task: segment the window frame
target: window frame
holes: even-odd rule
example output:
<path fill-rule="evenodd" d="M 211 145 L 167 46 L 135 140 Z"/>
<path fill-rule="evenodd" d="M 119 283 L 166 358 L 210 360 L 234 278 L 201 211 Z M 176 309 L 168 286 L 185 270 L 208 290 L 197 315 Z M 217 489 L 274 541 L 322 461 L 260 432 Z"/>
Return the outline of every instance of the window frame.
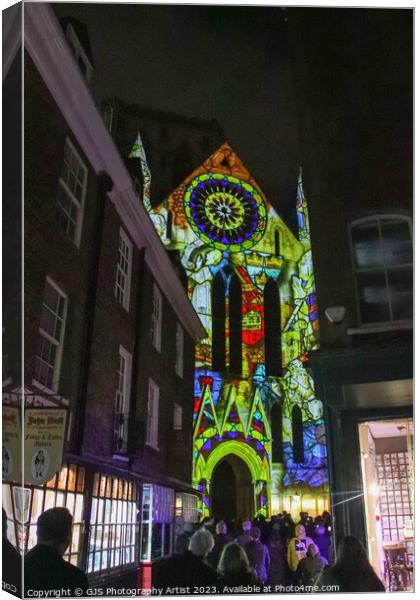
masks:
<path fill-rule="evenodd" d="M 82 188 L 82 192 L 80 200 L 76 198 L 64 180 L 61 173 L 58 180 L 58 184 L 64 191 L 66 195 L 77 208 L 77 216 L 74 237 L 71 237 L 59 223 L 58 226 L 59 230 L 63 232 L 70 241 L 78 248 L 80 247 L 81 238 L 83 223 L 85 200 L 87 190 L 88 168 L 75 147 L 70 138 L 66 135 L 63 153 L 62 164 L 64 164 L 65 147 L 69 147 L 70 151 L 76 158 L 84 173 L 84 179 Z M 59 205 L 57 196 L 55 204 L 55 209 L 59 208 L 63 214 L 67 212 Z"/>
<path fill-rule="evenodd" d="M 118 303 L 129 313 L 131 289 L 132 268 L 133 254 L 133 244 L 123 228 L 121 226 L 119 230 L 118 247 L 118 254 L 114 290 L 114 296 Z M 125 258 L 121 251 L 121 242 L 128 248 L 127 267 L 127 273 L 125 273 L 121 265 L 121 261 L 126 259 Z M 120 285 L 118 276 L 120 272 L 124 281 L 124 288 Z"/>
<path fill-rule="evenodd" d="M 175 401 L 174 405 L 173 418 L 173 430 L 176 431 L 182 431 L 183 429 L 183 406 Z"/>
<path fill-rule="evenodd" d="M 134 482 L 125 478 L 101 472 L 95 471 L 93 480 L 92 499 L 89 528 L 88 545 L 86 556 L 86 573 L 91 577 L 101 577 L 107 574 L 115 573 L 133 569 L 137 565 L 139 550 L 139 523 L 137 517 L 139 494 L 139 486 Z M 95 570 L 96 555 L 99 555 L 99 568 Z M 120 528 L 119 545 L 117 546 L 117 529 Z M 127 561 L 127 549 L 129 549 L 130 559 Z M 119 563 L 115 564 L 117 555 L 120 559 Z M 112 529 L 115 535 L 108 535 Z M 128 518 L 131 512 L 131 519 Z"/>
<path fill-rule="evenodd" d="M 128 427 L 130 411 L 131 386 L 132 370 L 132 354 L 125 349 L 122 345 L 120 345 L 118 356 L 119 360 L 117 372 L 117 385 L 114 398 L 114 444 L 113 451 L 117 454 L 124 454 L 127 452 L 128 438 Z M 123 425 L 122 448 L 117 448 L 116 442 L 117 428 L 119 419 L 119 415 L 122 415 L 123 421 Z M 118 402 L 118 398 L 121 391 L 119 386 L 121 373 L 120 370 L 122 358 L 124 361 L 124 372 L 122 378 L 123 385 L 122 396 L 122 411 L 117 411 Z"/>
<path fill-rule="evenodd" d="M 54 394 L 58 392 L 60 380 L 62 361 L 65 334 L 65 330 L 67 322 L 68 304 L 68 297 L 58 285 L 47 275 L 45 282 L 43 295 L 42 299 L 40 315 L 37 338 L 38 341 L 40 335 L 50 343 L 56 346 L 56 355 L 53 370 L 52 386 L 50 387 L 43 384 L 35 377 L 35 372 L 32 381 L 33 385 L 43 390 Z M 44 330 L 41 326 L 41 316 L 44 303 L 45 291 L 47 284 L 51 286 L 64 300 L 62 323 L 59 342 Z M 35 362 L 38 355 L 35 351 Z"/>
<path fill-rule="evenodd" d="M 352 231 L 360 225 L 370 223 L 376 224 L 378 227 L 381 245 L 382 250 L 382 240 L 380 224 L 381 221 L 400 221 L 408 224 L 410 235 L 412 250 L 414 254 L 413 241 L 412 220 L 410 216 L 404 214 L 390 213 L 384 214 L 375 214 L 369 215 L 355 219 L 349 222 L 347 227 L 352 270 L 352 274 L 357 314 L 358 328 L 349 328 L 348 333 L 352 334 L 367 331 L 383 331 L 391 329 L 412 328 L 413 319 L 389 319 L 385 321 L 377 321 L 363 322 L 361 314 L 360 301 L 357 278 L 357 273 L 380 272 L 385 274 L 386 287 L 388 299 L 388 306 L 389 316 L 392 316 L 392 306 L 389 297 L 389 292 L 388 269 L 401 268 L 411 266 L 408 264 L 402 264 L 394 265 L 390 267 L 386 265 L 376 267 L 361 269 L 357 269 L 355 262 L 353 238 L 352 237 Z M 413 256 L 411 264 L 413 270 Z M 414 287 L 413 289 L 413 299 L 414 297 Z"/>
<path fill-rule="evenodd" d="M 159 409 L 160 391 L 159 387 L 152 378 L 148 378 L 148 394 L 147 413 L 146 436 L 146 445 L 155 450 L 159 450 Z M 152 395 L 150 394 L 153 389 Z M 153 399 L 151 404 L 152 397 Z"/>
<path fill-rule="evenodd" d="M 154 347 L 158 352 L 161 352 L 162 332 L 162 314 L 163 306 L 162 293 L 161 291 L 155 282 L 153 282 L 152 297 L 151 325 L 151 340 Z M 158 305 L 157 315 L 155 309 Z"/>
<path fill-rule="evenodd" d="M 71 23 L 68 23 L 66 30 L 66 37 L 72 50 L 73 56 L 84 79 L 89 83 L 91 79 L 93 71 L 93 66 L 84 49 L 77 34 L 74 29 Z M 80 67 L 79 62 L 80 58 L 83 62 L 86 69 L 85 73 L 83 73 Z"/>

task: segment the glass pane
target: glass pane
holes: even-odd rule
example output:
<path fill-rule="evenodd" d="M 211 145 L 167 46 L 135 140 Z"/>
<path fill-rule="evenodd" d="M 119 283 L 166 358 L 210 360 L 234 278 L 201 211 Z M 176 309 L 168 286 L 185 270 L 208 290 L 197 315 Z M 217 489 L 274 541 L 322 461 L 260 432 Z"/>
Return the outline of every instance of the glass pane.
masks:
<path fill-rule="evenodd" d="M 357 274 L 357 278 L 358 292 L 360 304 L 361 320 L 364 323 L 381 322 L 391 320 L 385 275 L 385 272 L 366 272 Z"/>
<path fill-rule="evenodd" d="M 413 276 L 412 267 L 407 268 L 393 269 L 388 271 L 389 285 L 393 314 L 394 320 L 401 319 L 412 319 L 413 313 L 413 297 L 412 293 L 413 289 Z"/>
<path fill-rule="evenodd" d="M 412 264 L 412 245 L 410 231 L 408 222 L 404 221 L 395 221 L 381 220 L 381 227 L 383 250 L 385 264 L 390 266 L 395 265 Z"/>
<path fill-rule="evenodd" d="M 357 269 L 367 268 L 381 266 L 384 264 L 382 251 L 379 234 L 379 229 L 377 223 L 368 222 L 370 223 L 358 225 L 352 228 L 352 236 L 354 260 L 356 268 Z"/>

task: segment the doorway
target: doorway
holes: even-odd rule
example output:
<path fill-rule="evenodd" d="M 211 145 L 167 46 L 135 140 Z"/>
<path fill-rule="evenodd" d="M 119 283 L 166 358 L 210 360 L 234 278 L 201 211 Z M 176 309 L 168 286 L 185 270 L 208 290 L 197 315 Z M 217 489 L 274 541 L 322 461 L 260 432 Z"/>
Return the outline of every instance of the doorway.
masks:
<path fill-rule="evenodd" d="M 210 490 L 211 502 L 211 515 L 217 520 L 233 521 L 239 519 L 252 519 L 254 512 L 254 487 L 249 469 L 243 460 L 232 453 L 223 458 L 215 467 L 213 471 Z"/>
<path fill-rule="evenodd" d="M 382 421 L 369 421 L 359 424 L 360 456 L 362 473 L 364 505 L 369 557 L 372 565 L 389 591 L 411 591 L 414 558 L 413 529 L 413 449 L 412 442 L 413 424 L 412 419 L 397 419 Z"/>

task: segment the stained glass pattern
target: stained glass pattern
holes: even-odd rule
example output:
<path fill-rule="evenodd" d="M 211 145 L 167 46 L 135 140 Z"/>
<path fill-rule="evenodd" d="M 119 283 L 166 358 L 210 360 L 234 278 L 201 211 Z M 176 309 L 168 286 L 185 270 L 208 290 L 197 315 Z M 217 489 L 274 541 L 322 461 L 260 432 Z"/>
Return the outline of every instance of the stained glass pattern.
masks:
<path fill-rule="evenodd" d="M 254 512 L 269 516 L 272 493 L 289 498 L 300 485 L 315 492 L 321 488 L 324 495 L 328 479 L 325 432 L 322 402 L 315 395 L 313 381 L 305 366 L 307 353 L 317 347 L 318 319 L 307 204 L 303 189 L 301 172 L 298 180 L 296 206 L 299 236 L 295 237 L 267 200 L 257 183 L 229 145 L 225 144 L 174 191 L 163 205 L 150 210 L 150 215 L 162 240 L 170 249 L 178 251 L 188 279 L 188 295 L 207 333 L 207 337 L 196 345 L 194 393 L 193 434 L 193 485 L 202 492 L 201 512 L 205 516 L 211 512 L 210 484 L 214 467 L 223 457 L 232 453 L 243 459 L 250 470 L 254 484 Z M 278 288 L 280 310 L 281 376 L 267 376 L 265 365 L 265 347 L 264 289 L 269 280 L 274 281 Z M 225 332 L 226 370 L 213 371 L 212 352 L 212 289 L 214 278 L 219 272 L 225 283 Z M 240 376 L 229 372 L 229 286 L 234 273 L 241 285 L 242 324 L 241 329 L 242 371 Z M 282 405 L 283 476 L 276 491 L 272 489 L 272 482 L 271 430 L 268 416 L 274 403 Z M 294 463 L 291 416 L 294 404 L 302 411 L 304 460 L 302 464 Z M 167 211 L 173 215 L 171 240 L 165 238 Z"/>

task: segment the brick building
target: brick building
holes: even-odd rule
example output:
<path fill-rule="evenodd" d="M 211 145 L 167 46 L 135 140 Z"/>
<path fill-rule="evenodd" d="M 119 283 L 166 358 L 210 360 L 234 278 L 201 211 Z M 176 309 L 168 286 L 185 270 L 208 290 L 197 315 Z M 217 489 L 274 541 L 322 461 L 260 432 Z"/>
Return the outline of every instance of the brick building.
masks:
<path fill-rule="evenodd" d="M 135 186 L 95 106 L 87 84 L 92 59 L 77 36 L 77 25 L 66 22 L 61 26 L 48 4 L 25 5 L 25 54 L 24 59 L 25 111 L 24 134 L 24 219 L 22 223 L 19 181 L 20 150 L 17 133 L 21 125 L 18 104 L 21 82 L 21 53 L 5 57 L 4 99 L 7 112 L 4 145 L 11 150 L 5 159 L 3 249 L 4 263 L 3 346 L 7 371 L 3 376 L 3 406 L 18 407 L 24 390 L 25 407 L 62 407 L 69 415 L 61 470 L 45 484 L 19 486 L 19 478 L 3 479 L 3 505 L 7 510 L 9 538 L 23 553 L 36 543 L 36 521 L 40 513 L 53 506 L 67 506 L 74 517 L 73 537 L 66 558 L 86 570 L 93 585 L 108 584 L 116 576 L 120 586 L 137 583 L 139 566 L 172 551 L 177 526 L 197 518 L 197 492 L 191 488 L 192 443 L 190 431 L 193 397 L 193 347 L 205 332 L 135 190 Z M 21 271 L 20 234 L 24 229 L 24 261 L 23 366 L 21 352 Z M 8 29 L 10 54 L 18 48 L 19 20 Z"/>
<path fill-rule="evenodd" d="M 412 559 L 412 468 L 413 364 L 412 147 L 412 10 L 333 9 L 288 9 L 288 24 L 305 185 L 308 196 L 314 266 L 320 321 L 320 349 L 311 353 L 309 364 L 314 376 L 317 394 L 323 400 L 326 412 L 329 464 L 335 537 L 352 534 L 365 542 L 373 565 L 385 577 L 384 565 L 389 546 L 400 544 Z M 394 477 L 384 477 L 383 460 L 393 465 Z"/>

